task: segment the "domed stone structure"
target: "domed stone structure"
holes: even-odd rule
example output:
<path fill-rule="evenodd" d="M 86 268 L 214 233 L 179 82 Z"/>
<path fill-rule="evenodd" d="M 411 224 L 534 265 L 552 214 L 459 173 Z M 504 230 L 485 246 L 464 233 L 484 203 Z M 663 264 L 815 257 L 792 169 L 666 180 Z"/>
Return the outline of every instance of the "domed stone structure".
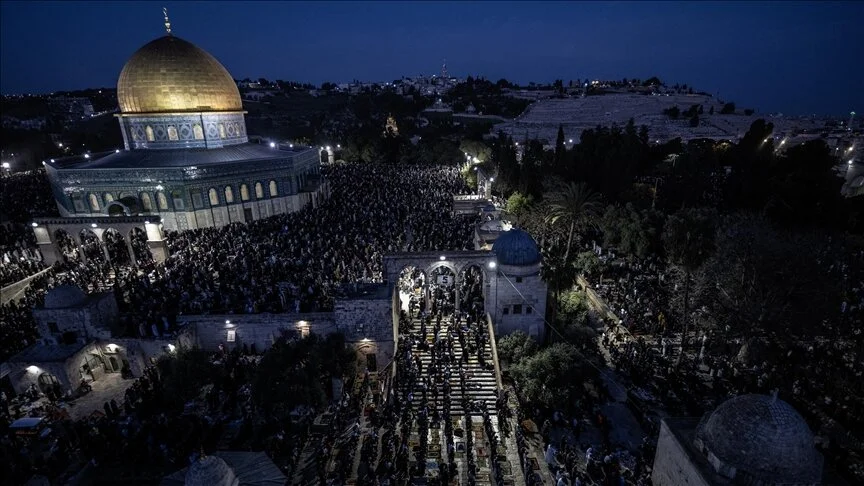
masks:
<path fill-rule="evenodd" d="M 86 294 L 78 287 L 74 285 L 61 285 L 54 288 L 46 294 L 44 301 L 44 309 L 61 309 L 79 306 L 85 303 L 87 299 Z"/>
<path fill-rule="evenodd" d="M 239 480 L 231 467 L 222 459 L 216 456 L 203 456 L 192 463 L 186 473 L 185 480 L 185 486 L 238 486 Z"/>
<path fill-rule="evenodd" d="M 242 111 L 242 104 L 238 88 L 230 74 L 213 56 L 189 42 L 172 35 L 166 35 L 148 43 L 133 54 L 121 71 L 117 86 L 117 96 L 121 112 L 125 114 L 230 111 Z"/>
<path fill-rule="evenodd" d="M 707 456 L 709 461 L 718 473 L 731 479 L 760 481 L 764 484 L 818 484 L 822 476 L 823 458 L 815 449 L 813 435 L 803 418 L 787 403 L 773 396 L 749 394 L 729 399 L 701 421 L 697 427 L 694 442 L 695 446 Z"/>
<path fill-rule="evenodd" d="M 500 265 L 512 265 L 519 266 L 532 265 L 541 261 L 541 255 L 538 246 L 531 235 L 520 229 L 515 228 L 501 233 L 495 241 L 493 245 L 492 250 Z"/>
<path fill-rule="evenodd" d="M 320 177 L 320 155 L 317 149 L 296 144 L 249 143 L 240 93 L 232 77 L 222 64 L 206 51 L 172 34 L 166 17 L 167 34 L 149 42 L 132 54 L 120 73 L 117 86 L 119 112 L 118 117 L 125 150 L 115 149 L 101 153 L 82 154 L 44 162 L 60 214 L 64 218 L 131 218 L 139 218 L 142 225 L 158 220 L 165 229 L 180 230 L 222 226 L 297 211 L 326 194 L 326 187 Z M 46 262 L 52 263 L 61 257 L 43 240 Z M 110 221 L 86 221 L 88 226 L 110 228 Z M 157 260 L 166 258 L 163 246 Z M 147 234 L 157 235 L 152 227 Z"/>

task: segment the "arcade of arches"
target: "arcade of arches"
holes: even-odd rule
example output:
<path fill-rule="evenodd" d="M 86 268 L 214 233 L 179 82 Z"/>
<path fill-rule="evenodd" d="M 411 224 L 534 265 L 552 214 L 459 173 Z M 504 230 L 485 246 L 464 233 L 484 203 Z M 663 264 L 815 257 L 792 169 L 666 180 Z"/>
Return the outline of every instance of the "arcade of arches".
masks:
<path fill-rule="evenodd" d="M 104 261 L 122 265 L 137 265 L 164 261 L 169 255 L 160 224 L 149 221 L 148 217 L 136 216 L 114 216 L 116 217 L 86 218 L 38 219 L 32 224 L 35 235 L 46 264 L 50 265 L 56 262 L 73 261 Z"/>

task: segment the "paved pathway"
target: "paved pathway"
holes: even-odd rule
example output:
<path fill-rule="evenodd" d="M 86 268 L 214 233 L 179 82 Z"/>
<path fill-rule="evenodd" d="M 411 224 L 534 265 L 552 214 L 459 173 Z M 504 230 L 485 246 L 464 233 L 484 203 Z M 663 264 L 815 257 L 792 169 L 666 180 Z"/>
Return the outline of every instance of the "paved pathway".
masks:
<path fill-rule="evenodd" d="M 98 380 L 91 382 L 93 390 L 85 395 L 73 401 L 69 402 L 67 409 L 72 420 L 76 420 L 89 416 L 92 412 L 97 411 L 104 413 L 104 404 L 114 398 L 122 410 L 125 392 L 133 383 L 135 379 L 123 379 L 120 373 L 108 373 Z"/>

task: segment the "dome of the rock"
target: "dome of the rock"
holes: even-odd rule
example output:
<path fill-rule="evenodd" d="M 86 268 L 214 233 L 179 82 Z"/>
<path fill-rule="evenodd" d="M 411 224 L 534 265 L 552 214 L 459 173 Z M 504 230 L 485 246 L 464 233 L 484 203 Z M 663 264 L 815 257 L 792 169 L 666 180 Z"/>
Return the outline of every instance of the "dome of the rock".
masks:
<path fill-rule="evenodd" d="M 117 86 L 117 96 L 121 112 L 126 114 L 242 111 L 242 104 L 238 88 L 229 72 L 212 55 L 192 44 L 173 35 L 167 35 L 149 42 L 134 53 L 122 69 Z"/>

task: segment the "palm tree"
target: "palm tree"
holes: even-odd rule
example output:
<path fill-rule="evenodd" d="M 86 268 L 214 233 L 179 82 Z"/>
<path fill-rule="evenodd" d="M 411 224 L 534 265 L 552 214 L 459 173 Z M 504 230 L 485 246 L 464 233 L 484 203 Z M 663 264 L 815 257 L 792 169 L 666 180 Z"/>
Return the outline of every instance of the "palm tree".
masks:
<path fill-rule="evenodd" d="M 569 257 L 573 241 L 573 236 L 577 228 L 581 228 L 593 223 L 599 215 L 601 207 L 601 201 L 600 194 L 594 191 L 585 182 L 575 183 L 571 182 L 565 185 L 561 185 L 547 197 L 550 201 L 547 221 L 554 226 L 560 223 L 568 226 L 568 237 L 563 261 L 565 265 L 569 262 Z"/>

